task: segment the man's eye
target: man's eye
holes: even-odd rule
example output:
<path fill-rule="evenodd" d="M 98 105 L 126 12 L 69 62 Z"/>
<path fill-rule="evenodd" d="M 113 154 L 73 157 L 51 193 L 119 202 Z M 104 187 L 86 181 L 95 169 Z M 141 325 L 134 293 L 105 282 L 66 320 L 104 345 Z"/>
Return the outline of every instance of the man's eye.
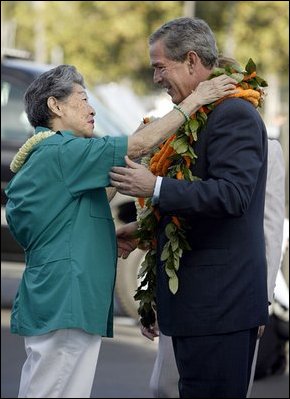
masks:
<path fill-rule="evenodd" d="M 163 66 L 158 66 L 153 69 L 156 71 L 161 72 L 165 70 L 165 67 Z"/>

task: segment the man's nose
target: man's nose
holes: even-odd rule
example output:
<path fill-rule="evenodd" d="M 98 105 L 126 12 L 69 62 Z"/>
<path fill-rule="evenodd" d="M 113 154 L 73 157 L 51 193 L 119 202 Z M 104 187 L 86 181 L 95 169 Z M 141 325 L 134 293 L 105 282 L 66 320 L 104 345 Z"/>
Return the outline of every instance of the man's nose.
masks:
<path fill-rule="evenodd" d="M 160 84 L 162 80 L 162 78 L 160 72 L 157 70 L 155 70 L 153 76 L 153 80 L 154 84 Z"/>

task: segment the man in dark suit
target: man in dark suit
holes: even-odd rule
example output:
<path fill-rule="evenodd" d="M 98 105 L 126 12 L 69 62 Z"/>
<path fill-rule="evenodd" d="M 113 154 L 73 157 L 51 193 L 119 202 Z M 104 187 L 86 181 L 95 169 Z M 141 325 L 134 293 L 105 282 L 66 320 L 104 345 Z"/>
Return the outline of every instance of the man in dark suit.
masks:
<path fill-rule="evenodd" d="M 166 177 L 156 177 L 145 167 L 127 159 L 127 168 L 112 168 L 111 183 L 122 193 L 138 197 L 152 197 L 161 217 L 158 227 L 157 260 L 157 311 L 159 328 L 162 333 L 172 337 L 175 357 L 180 377 L 179 384 L 180 397 L 189 398 L 197 397 L 240 398 L 246 397 L 255 345 L 259 326 L 266 325 L 268 318 L 267 281 L 263 224 L 265 189 L 267 169 L 267 134 L 261 117 L 251 103 L 239 98 L 228 98 L 222 102 L 209 114 L 206 126 L 200 133 L 195 148 L 197 159 L 190 171 L 201 179 L 193 182 Z M 154 69 L 154 82 L 166 88 L 174 103 L 179 105 L 182 113 L 182 101 L 198 84 L 210 76 L 218 57 L 214 36 L 207 24 L 199 19 L 179 18 L 164 25 L 151 35 L 149 42 L 151 63 Z M 160 256 L 166 242 L 165 227 L 172 215 L 186 219 L 188 226 L 187 239 L 191 249 L 183 252 L 178 273 L 179 287 L 174 296 L 168 287 L 168 277 L 164 269 Z M 130 238 L 136 224 L 124 226 L 118 233 L 119 238 Z M 155 336 L 154 326 L 148 332 Z M 125 255 L 133 248 L 132 242 Z"/>

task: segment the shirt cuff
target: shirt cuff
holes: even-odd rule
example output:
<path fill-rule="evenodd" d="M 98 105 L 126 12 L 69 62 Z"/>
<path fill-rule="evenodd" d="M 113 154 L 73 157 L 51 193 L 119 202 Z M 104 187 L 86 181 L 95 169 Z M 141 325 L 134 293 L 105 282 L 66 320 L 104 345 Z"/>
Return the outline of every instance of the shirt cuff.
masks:
<path fill-rule="evenodd" d="M 152 205 L 155 205 L 159 203 L 160 189 L 161 191 L 162 178 L 161 176 L 157 176 L 157 177 L 154 189 L 152 200 Z"/>

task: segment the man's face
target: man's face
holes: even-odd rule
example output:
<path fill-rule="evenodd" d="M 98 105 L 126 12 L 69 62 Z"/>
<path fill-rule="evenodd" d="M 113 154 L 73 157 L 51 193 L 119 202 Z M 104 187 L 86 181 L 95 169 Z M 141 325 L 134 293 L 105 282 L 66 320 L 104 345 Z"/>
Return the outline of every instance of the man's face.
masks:
<path fill-rule="evenodd" d="M 190 71 L 190 65 L 187 59 L 183 62 L 179 62 L 171 60 L 166 57 L 163 42 L 161 39 L 150 45 L 149 51 L 151 64 L 154 70 L 154 74 L 153 79 L 154 83 L 159 85 L 163 88 L 167 89 L 167 93 L 171 96 L 173 103 L 178 104 L 186 98 L 196 86 L 194 83 L 194 75 Z"/>
<path fill-rule="evenodd" d="M 76 136 L 90 137 L 92 136 L 94 127 L 94 118 L 95 112 L 92 106 L 88 103 L 88 99 L 87 94 L 85 90 L 81 85 L 75 84 L 72 94 L 65 100 L 60 102 L 60 106 L 62 110 L 61 122 L 63 126 L 63 130 L 70 130 L 74 132 Z"/>

